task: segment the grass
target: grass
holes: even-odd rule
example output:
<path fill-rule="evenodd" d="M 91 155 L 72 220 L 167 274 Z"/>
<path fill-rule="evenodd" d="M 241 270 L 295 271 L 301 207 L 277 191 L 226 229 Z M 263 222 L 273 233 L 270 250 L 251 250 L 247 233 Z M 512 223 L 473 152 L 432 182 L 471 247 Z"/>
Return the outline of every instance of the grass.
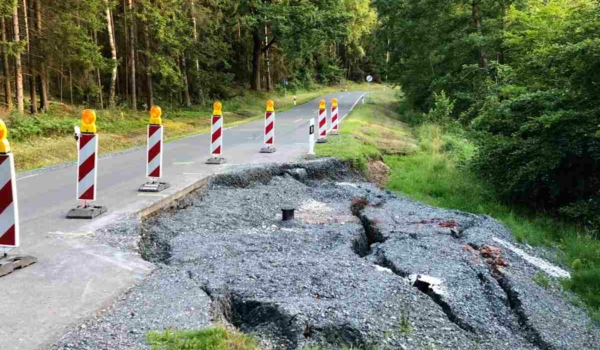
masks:
<path fill-rule="evenodd" d="M 9 138 L 15 157 L 15 165 L 18 172 L 76 160 L 76 149 L 72 134 L 74 125 L 79 125 L 82 107 L 75 107 L 53 102 L 49 112 L 35 116 L 5 115 L 9 130 Z M 99 143 L 99 154 L 106 154 L 146 144 L 146 128 L 149 114 L 145 111 L 135 112 L 129 109 L 96 110 L 98 119 L 97 123 L 100 136 Z M 266 99 L 275 99 L 277 111 L 282 111 L 293 107 L 293 94 L 267 93 L 240 92 L 239 96 L 223 101 L 224 120 L 227 127 L 252 121 L 263 116 Z M 210 117 L 212 110 L 212 102 L 207 104 L 190 108 L 163 108 L 163 118 L 166 142 L 196 134 L 210 132 Z M 309 101 L 323 94 L 340 91 L 340 87 L 317 86 L 311 91 L 296 91 L 297 102 L 301 104 Z M 367 90 L 366 84 L 348 84 L 349 90 Z M 375 85 L 370 86 L 376 90 L 382 87 Z"/>
<path fill-rule="evenodd" d="M 247 335 L 237 332 L 232 332 L 221 326 L 203 329 L 198 331 L 176 331 L 168 330 L 164 332 L 150 332 L 147 336 L 147 341 L 153 350 L 260 350 L 255 339 Z"/>
<path fill-rule="evenodd" d="M 416 115 L 404 109 L 395 96 L 388 92 L 375 95 L 375 104 L 362 106 L 341 124 L 342 136 L 329 142 L 325 146 L 319 145 L 316 150 L 318 156 L 334 156 L 348 161 L 364 171 L 368 162 L 382 158 L 390 168 L 389 189 L 430 205 L 444 208 L 489 215 L 505 224 L 519 242 L 537 246 L 551 247 L 557 254 L 555 261 L 572 268 L 572 278 L 562 282 L 565 289 L 575 292 L 587 306 L 593 319 L 600 322 L 600 240 L 593 238 L 575 225 L 559 221 L 542 213 L 533 213 L 522 208 L 505 204 L 498 199 L 492 188 L 471 172 L 467 163 L 477 149 L 460 130 L 448 131 L 438 125 L 426 124 L 411 129 L 400 121 L 414 122 Z M 386 147 L 393 142 L 389 138 L 395 139 L 397 145 L 404 144 L 408 146 L 395 149 Z M 411 120 L 404 120 L 405 115 Z M 382 126 L 386 132 L 380 131 Z M 414 147 L 413 142 L 419 146 Z"/>
<path fill-rule="evenodd" d="M 335 157 L 351 164 L 354 168 L 365 171 L 370 160 L 383 160 L 384 155 L 400 155 L 413 154 L 417 148 L 416 141 L 413 137 L 407 125 L 395 117 L 396 101 L 394 91 L 388 91 L 375 94 L 372 99 L 374 103 L 358 106 L 352 113 L 352 117 L 344 119 L 339 136 L 330 136 L 326 144 L 317 144 L 316 153 L 322 157 Z"/>

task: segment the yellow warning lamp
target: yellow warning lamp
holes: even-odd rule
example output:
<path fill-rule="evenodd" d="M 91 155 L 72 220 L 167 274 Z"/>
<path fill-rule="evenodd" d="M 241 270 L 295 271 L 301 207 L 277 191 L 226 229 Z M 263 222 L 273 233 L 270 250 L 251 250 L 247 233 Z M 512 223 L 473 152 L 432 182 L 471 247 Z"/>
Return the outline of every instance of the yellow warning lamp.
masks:
<path fill-rule="evenodd" d="M 10 152 L 10 145 L 7 139 L 8 133 L 7 127 L 2 119 L 0 119 L 0 153 L 4 153 L 5 154 Z"/>
<path fill-rule="evenodd" d="M 149 124 L 154 125 L 162 125 L 162 120 L 161 115 L 162 117 L 162 111 L 160 107 L 155 105 L 151 107 L 150 112 L 150 117 Z"/>
<path fill-rule="evenodd" d="M 332 107 L 338 107 L 338 102 L 337 98 L 333 98 L 332 101 Z"/>
<path fill-rule="evenodd" d="M 97 132 L 96 121 L 96 115 L 94 111 L 95 110 L 87 109 L 82 112 L 82 121 L 81 132 L 84 133 L 90 133 L 94 134 Z"/>
<path fill-rule="evenodd" d="M 266 111 L 269 112 L 274 112 L 274 101 L 272 100 L 268 100 L 266 106 Z"/>
<path fill-rule="evenodd" d="M 320 99 L 320 109 L 326 109 L 326 102 L 323 98 L 321 101 Z"/>
<path fill-rule="evenodd" d="M 213 116 L 222 116 L 222 106 L 221 102 L 217 101 L 216 101 L 213 106 Z"/>

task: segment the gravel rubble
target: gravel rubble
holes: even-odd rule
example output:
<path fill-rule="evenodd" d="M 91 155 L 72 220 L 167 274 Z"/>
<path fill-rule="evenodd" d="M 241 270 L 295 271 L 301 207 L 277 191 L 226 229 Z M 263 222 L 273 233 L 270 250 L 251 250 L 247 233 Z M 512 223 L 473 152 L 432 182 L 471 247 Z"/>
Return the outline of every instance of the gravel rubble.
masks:
<path fill-rule="evenodd" d="M 126 220 L 95 237 L 106 243 L 138 252 L 145 258 L 157 264 L 157 270 L 113 305 L 65 335 L 52 349 L 149 349 L 145 336 L 148 331 L 171 329 L 197 329 L 216 324 L 224 324 L 258 336 L 264 349 L 301 349 L 309 344 L 338 349 L 345 347 L 384 349 L 551 349 L 595 349 L 600 347 L 600 329 L 592 324 L 585 311 L 572 305 L 551 273 L 569 273 L 542 260 L 543 251 L 517 244 L 507 229 L 491 218 L 431 207 L 376 188 L 373 184 L 362 182 L 335 160 L 321 160 L 312 162 L 251 167 L 212 178 L 209 189 L 192 193 L 173 207 L 141 222 Z M 534 276 L 543 272 L 553 282 L 551 288 L 544 288 L 534 283 Z M 296 207 L 295 221 L 281 222 L 281 208 Z"/>

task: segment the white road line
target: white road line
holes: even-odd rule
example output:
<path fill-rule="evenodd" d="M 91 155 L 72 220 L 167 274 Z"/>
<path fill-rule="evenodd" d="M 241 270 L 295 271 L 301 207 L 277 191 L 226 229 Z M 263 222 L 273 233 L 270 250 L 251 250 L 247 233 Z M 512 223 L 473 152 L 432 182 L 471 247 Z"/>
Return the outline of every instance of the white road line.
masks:
<path fill-rule="evenodd" d="M 353 110 L 363 97 L 364 96 L 369 93 L 363 93 L 363 94 L 358 97 L 360 98 L 358 98 L 350 109 L 348 113 L 347 113 L 342 117 L 341 118 L 338 123 L 341 123 Z M 331 128 L 327 130 L 327 133 L 330 133 L 333 128 L 332 126 Z"/>
<path fill-rule="evenodd" d="M 29 178 L 35 177 L 41 175 L 39 174 L 33 174 L 31 175 L 25 176 L 17 179 L 17 181 L 18 181 Z"/>
<path fill-rule="evenodd" d="M 301 118 L 293 122 L 295 124 L 300 122 L 304 119 Z"/>

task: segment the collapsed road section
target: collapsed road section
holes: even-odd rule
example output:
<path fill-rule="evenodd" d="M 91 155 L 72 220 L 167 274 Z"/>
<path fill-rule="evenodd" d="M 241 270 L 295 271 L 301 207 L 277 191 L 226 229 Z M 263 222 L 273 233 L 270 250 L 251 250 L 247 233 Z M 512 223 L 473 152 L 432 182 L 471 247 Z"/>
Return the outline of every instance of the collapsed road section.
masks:
<path fill-rule="evenodd" d="M 315 345 L 333 349 L 348 347 L 363 349 L 592 349 L 600 347 L 600 329 L 592 323 L 585 311 L 571 304 L 557 285 L 541 286 L 535 283 L 535 276 L 542 274 L 550 281 L 569 277 L 568 272 L 540 258 L 541 251 L 517 244 L 506 229 L 491 218 L 427 206 L 379 189 L 356 178 L 334 159 L 306 163 L 254 167 L 212 178 L 207 187 L 189 195 L 171 209 L 160 212 L 138 225 L 125 221 L 111 231 L 110 243 L 125 247 L 134 246 L 143 257 L 157 264 L 156 271 L 112 306 L 64 336 L 54 349 L 148 349 L 145 336 L 148 331 L 171 329 L 195 329 L 221 324 L 255 335 L 264 349 L 300 349 Z M 295 208 L 294 220 L 282 221 L 282 209 Z"/>

